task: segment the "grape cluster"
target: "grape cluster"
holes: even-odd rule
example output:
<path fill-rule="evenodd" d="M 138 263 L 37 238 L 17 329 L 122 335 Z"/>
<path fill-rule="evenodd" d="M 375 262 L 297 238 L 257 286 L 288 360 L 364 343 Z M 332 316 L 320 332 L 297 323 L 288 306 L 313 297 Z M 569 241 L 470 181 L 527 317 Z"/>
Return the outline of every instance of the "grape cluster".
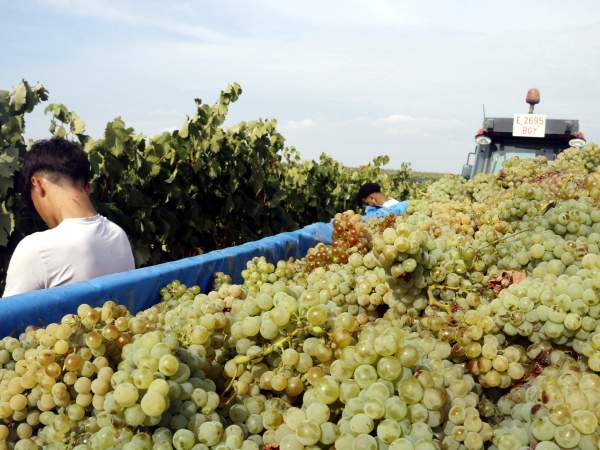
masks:
<path fill-rule="evenodd" d="M 368 239 L 369 235 L 368 228 L 361 223 L 362 217 L 352 211 L 344 211 L 346 212 L 336 214 L 332 222 L 333 231 L 332 236 L 332 245 L 318 244 L 313 249 L 309 249 L 306 258 L 306 270 L 309 272 L 319 267 L 325 267 L 331 264 L 346 264 L 350 255 L 357 252 L 362 254 L 367 251 Z"/>
<path fill-rule="evenodd" d="M 558 155 L 553 165 L 557 169 L 563 172 L 572 173 L 576 173 L 580 172 L 585 173 L 591 173 L 597 170 L 598 166 L 600 166 L 600 147 L 593 143 L 588 143 L 584 150 L 576 148 L 570 148 L 565 150 Z"/>
<path fill-rule="evenodd" d="M 216 272 L 213 277 L 214 279 L 213 286 L 214 290 L 218 290 L 224 285 L 228 284 L 232 284 L 232 277 L 222 272 Z"/>
<path fill-rule="evenodd" d="M 88 417 L 90 408 L 100 411 L 104 409 L 105 396 L 110 389 L 113 372 L 111 364 L 136 335 L 146 332 L 150 325 L 143 320 L 131 317 L 125 308 L 109 301 L 100 308 L 93 308 L 84 304 L 79 307 L 76 315 L 65 316 L 60 324 L 52 324 L 45 328 L 34 329 L 30 327 L 19 338 L 5 337 L 0 344 L 0 419 L 13 425 L 3 442 L 14 439 L 15 445 L 24 448 L 35 448 L 38 442 L 47 444 L 60 440 L 73 442 L 75 425 Z M 98 425 L 93 423 L 87 424 L 92 428 Z"/>
<path fill-rule="evenodd" d="M 306 269 L 309 273 L 319 267 L 325 267 L 333 262 L 333 251 L 331 247 L 325 244 L 320 243 L 313 248 L 309 249 L 306 258 L 307 266 L 306 264 Z"/>
<path fill-rule="evenodd" d="M 526 159 L 515 157 L 506 161 L 503 166 L 497 177 L 498 181 L 502 187 L 510 189 L 517 187 L 534 179 L 545 174 L 548 170 L 548 163 L 544 157 L 537 157 L 533 159 Z"/>
<path fill-rule="evenodd" d="M 269 263 L 265 257 L 257 257 L 247 262 L 246 269 L 242 271 L 242 276 L 246 288 L 249 292 L 253 293 L 257 292 L 262 284 L 267 283 L 273 283 L 278 280 L 288 280 L 294 277 L 299 270 L 300 265 L 291 258 L 286 261 L 279 261 L 275 264 Z M 329 255 L 330 251 L 324 244 L 320 244 L 316 247 L 310 249 L 310 256 L 315 253 Z"/>
<path fill-rule="evenodd" d="M 332 262 L 343 264 L 347 262 L 350 255 L 357 252 L 362 254 L 367 251 L 368 239 L 368 234 L 361 223 L 362 217 L 351 210 L 345 212 L 336 214 L 333 219 L 332 252 Z"/>
<path fill-rule="evenodd" d="M 598 447 L 600 437 L 598 423 L 598 400 L 600 393 L 600 377 L 585 371 L 585 367 L 570 358 L 562 352 L 554 351 L 550 356 L 553 364 L 545 369 L 535 378 L 524 385 L 515 388 L 498 401 L 498 408 L 505 418 L 500 422 L 494 431 L 493 443 L 500 450 L 536 447 L 549 450 L 578 448 L 583 449 L 594 449 Z"/>
<path fill-rule="evenodd" d="M 454 175 L 448 175 L 441 178 L 427 187 L 426 194 L 422 197 L 426 200 L 433 202 L 444 202 L 452 200 L 462 200 L 467 198 L 468 194 L 468 183 L 462 176 Z"/>

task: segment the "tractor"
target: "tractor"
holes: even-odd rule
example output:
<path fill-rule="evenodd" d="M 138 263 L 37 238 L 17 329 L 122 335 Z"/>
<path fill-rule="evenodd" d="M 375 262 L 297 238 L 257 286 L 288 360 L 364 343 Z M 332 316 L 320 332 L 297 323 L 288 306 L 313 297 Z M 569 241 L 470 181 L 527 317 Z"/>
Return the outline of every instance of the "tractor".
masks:
<path fill-rule="evenodd" d="M 477 132 L 475 138 L 476 146 L 474 151 L 469 153 L 467 157 L 467 163 L 463 166 L 462 175 L 468 179 L 480 173 L 498 173 L 506 160 L 516 156 L 521 158 L 530 159 L 543 156 L 550 160 L 555 159 L 557 155 L 565 149 L 571 147 L 582 148 L 586 143 L 583 134 L 579 129 L 579 120 L 549 119 L 545 115 L 534 113 L 534 106 L 540 102 L 540 93 L 538 89 L 532 88 L 527 92 L 526 101 L 529 105 L 529 112 L 524 114 L 514 114 L 513 118 L 501 117 L 484 117 L 483 126 Z"/>

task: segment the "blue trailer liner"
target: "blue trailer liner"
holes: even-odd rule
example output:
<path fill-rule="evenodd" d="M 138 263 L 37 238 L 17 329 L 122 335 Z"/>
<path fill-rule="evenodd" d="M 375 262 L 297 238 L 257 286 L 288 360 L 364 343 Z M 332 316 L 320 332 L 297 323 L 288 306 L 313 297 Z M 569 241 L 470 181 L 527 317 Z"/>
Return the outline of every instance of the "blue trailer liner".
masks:
<path fill-rule="evenodd" d="M 198 284 L 204 291 L 211 286 L 213 274 L 220 271 L 231 275 L 235 283 L 241 283 L 241 272 L 245 267 L 246 262 L 257 256 L 265 256 L 269 261 L 274 262 L 292 257 L 303 257 L 309 249 L 320 242 L 331 244 L 332 230 L 331 224 L 316 223 L 295 231 L 283 233 L 240 245 L 210 252 L 202 255 L 98 278 L 61 287 L 46 289 L 0 299 L 0 337 L 10 335 L 14 336 L 21 332 L 29 325 L 39 326 L 58 321 L 66 314 L 74 313 L 80 303 L 87 303 L 93 306 L 99 306 L 107 300 L 112 299 L 128 307 L 129 311 L 136 312 L 147 308 L 158 302 L 160 289 L 170 282 L 177 279 L 189 286 Z"/>
<path fill-rule="evenodd" d="M 408 207 L 408 201 L 402 201 L 397 204 L 388 208 L 384 208 L 369 206 L 368 205 L 365 210 L 365 214 L 362 220 L 374 217 L 383 218 L 388 215 L 392 214 L 399 215 L 404 213 Z"/>
<path fill-rule="evenodd" d="M 315 223 L 295 231 L 283 233 L 251 242 L 197 256 L 117 274 L 110 275 L 61 287 L 46 289 L 0 299 L 0 337 L 11 335 L 15 336 L 29 325 L 41 326 L 58 321 L 66 314 L 74 313 L 79 305 L 83 303 L 98 306 L 110 299 L 124 305 L 134 313 L 147 308 L 158 302 L 160 289 L 172 281 L 177 279 L 189 286 L 198 284 L 204 292 L 211 286 L 214 273 L 219 271 L 231 275 L 235 283 L 242 283 L 241 272 L 245 267 L 247 261 L 258 256 L 265 256 L 269 261 L 274 262 L 292 257 L 298 258 L 304 256 L 310 248 L 321 242 L 330 244 L 332 239 L 332 223 Z M 406 201 L 389 209 L 368 210 L 364 217 L 382 217 L 390 213 L 401 214 L 406 208 Z"/>

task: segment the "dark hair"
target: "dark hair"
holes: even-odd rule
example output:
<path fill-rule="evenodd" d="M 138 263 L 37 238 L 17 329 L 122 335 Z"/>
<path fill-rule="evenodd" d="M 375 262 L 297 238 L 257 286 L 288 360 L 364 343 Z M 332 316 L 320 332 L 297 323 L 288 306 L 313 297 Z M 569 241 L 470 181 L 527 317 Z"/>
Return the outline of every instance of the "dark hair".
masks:
<path fill-rule="evenodd" d="M 381 188 L 379 184 L 375 183 L 367 183 L 363 185 L 362 185 L 359 190 L 357 194 L 356 199 L 358 203 L 362 203 L 365 198 L 374 193 L 376 193 L 381 192 Z"/>
<path fill-rule="evenodd" d="M 90 178 L 90 164 L 86 154 L 80 145 L 62 138 L 55 137 L 47 140 L 42 140 L 36 141 L 25 155 L 22 170 L 23 194 L 27 203 L 31 205 L 31 177 L 38 172 L 46 172 L 51 175 L 68 178 L 71 182 L 87 185 Z"/>

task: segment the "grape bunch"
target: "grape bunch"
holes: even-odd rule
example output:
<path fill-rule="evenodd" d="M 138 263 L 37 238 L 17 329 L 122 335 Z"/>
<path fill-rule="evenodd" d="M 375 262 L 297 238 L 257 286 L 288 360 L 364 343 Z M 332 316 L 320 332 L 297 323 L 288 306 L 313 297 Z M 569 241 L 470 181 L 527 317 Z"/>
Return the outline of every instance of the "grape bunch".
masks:
<path fill-rule="evenodd" d="M 593 143 L 588 143 L 583 151 L 576 148 L 570 148 L 565 150 L 558 155 L 553 165 L 562 172 L 571 173 L 591 173 L 597 170 L 598 166 L 600 166 L 600 147 Z"/>
<path fill-rule="evenodd" d="M 585 366 L 559 351 L 553 351 L 550 357 L 554 363 L 547 367 L 535 378 L 524 385 L 516 387 L 498 400 L 498 407 L 504 418 L 495 429 L 492 441 L 498 450 L 506 450 L 516 448 L 528 448 L 533 445 L 537 448 L 551 450 L 576 448 L 585 449 L 594 449 L 598 447 L 600 435 L 599 433 L 597 400 L 600 393 L 600 376 L 585 371 Z"/>
<path fill-rule="evenodd" d="M 216 272 L 213 276 L 214 280 L 213 285 L 214 290 L 218 290 L 224 285 L 228 284 L 232 284 L 232 280 L 231 276 L 226 274 L 222 272 Z"/>

